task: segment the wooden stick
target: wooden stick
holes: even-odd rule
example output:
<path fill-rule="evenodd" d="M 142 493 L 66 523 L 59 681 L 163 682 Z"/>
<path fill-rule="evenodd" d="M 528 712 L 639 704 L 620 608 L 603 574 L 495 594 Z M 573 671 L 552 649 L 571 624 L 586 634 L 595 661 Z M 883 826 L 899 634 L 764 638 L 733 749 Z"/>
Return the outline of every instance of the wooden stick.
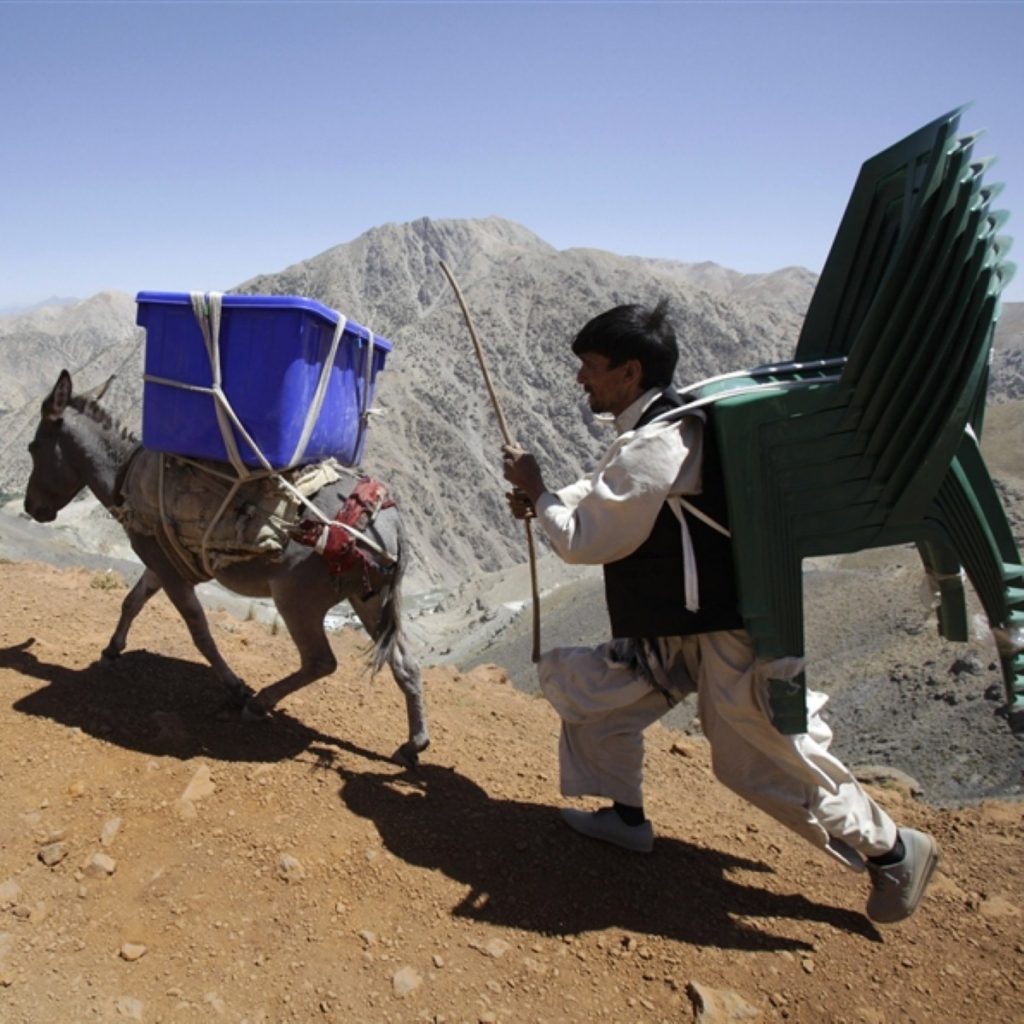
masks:
<path fill-rule="evenodd" d="M 442 259 L 440 265 L 454 292 L 462 312 L 497 419 L 504 443 L 508 446 L 515 446 L 489 373 L 483 349 L 476 332 L 470 313 L 460 289 L 452 273 Z M 526 533 L 530 570 L 533 617 L 533 638 L 532 661 L 536 664 L 540 659 L 540 609 L 535 548 L 531 522 L 525 518 L 524 523 Z"/>

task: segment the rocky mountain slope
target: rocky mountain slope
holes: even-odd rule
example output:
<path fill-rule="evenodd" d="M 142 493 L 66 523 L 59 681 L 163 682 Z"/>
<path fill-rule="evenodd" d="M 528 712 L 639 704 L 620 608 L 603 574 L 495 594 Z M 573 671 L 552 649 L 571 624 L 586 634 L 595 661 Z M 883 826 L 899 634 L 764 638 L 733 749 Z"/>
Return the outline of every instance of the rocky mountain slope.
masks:
<path fill-rule="evenodd" d="M 379 379 L 377 403 L 383 414 L 374 418 L 363 468 L 387 481 L 402 503 L 418 560 L 411 579 L 419 586 L 449 585 L 477 572 L 507 567 L 522 558 L 518 527 L 505 513 L 498 454 L 500 435 L 455 298 L 438 265 L 442 259 L 452 268 L 472 312 L 508 422 L 519 440 L 539 453 L 552 479 L 569 479 L 599 451 L 608 435 L 581 403 L 568 341 L 584 320 L 615 303 L 669 298 L 681 338 L 680 382 L 783 357 L 791 352 L 814 284 L 813 274 L 795 267 L 764 275 L 743 275 L 712 264 L 689 265 L 588 250 L 558 251 L 522 226 L 496 218 L 388 224 L 294 266 L 240 283 L 235 292 L 308 295 L 391 339 L 395 349 Z M 106 402 L 134 430 L 141 422 L 143 331 L 135 326 L 134 297 L 110 292 L 71 306 L 51 307 L 0 320 L 0 496 L 21 493 L 28 473 L 26 446 L 36 425 L 39 401 L 66 366 L 81 388 L 118 375 Z M 992 397 L 1022 397 L 1021 316 L 1010 306 Z M 177 282 L 147 282 L 145 286 L 174 292 Z"/>
<path fill-rule="evenodd" d="M 373 420 L 364 468 L 387 481 L 402 502 L 418 554 L 417 579 L 447 584 L 472 572 L 503 567 L 519 557 L 516 525 L 506 516 L 499 473 L 500 435 L 460 312 L 438 262 L 443 259 L 452 269 L 471 309 L 506 416 L 518 438 L 544 456 L 554 477 L 569 477 L 600 448 L 605 429 L 589 419 L 580 427 L 581 405 L 568 341 L 588 317 L 618 302 L 670 299 L 683 342 L 679 379 L 697 379 L 721 370 L 766 361 L 791 348 L 813 285 L 813 275 L 797 269 L 750 277 L 707 265 L 690 266 L 581 250 L 558 252 L 521 226 L 492 217 L 481 221 L 421 221 L 383 226 L 300 264 L 242 283 L 235 291 L 270 294 L 298 294 L 317 299 L 390 339 L 395 349 L 379 379 L 378 404 L 384 413 Z M 0 491 L 10 495 L 22 491 L 27 473 L 26 445 L 35 425 L 39 401 L 64 366 L 84 388 L 117 373 L 109 404 L 131 428 L 140 424 L 142 331 L 134 326 L 135 304 L 130 296 L 106 293 L 72 308 L 50 309 L 0 321 Z M 149 286 L 173 292 L 176 282 L 151 282 Z"/>

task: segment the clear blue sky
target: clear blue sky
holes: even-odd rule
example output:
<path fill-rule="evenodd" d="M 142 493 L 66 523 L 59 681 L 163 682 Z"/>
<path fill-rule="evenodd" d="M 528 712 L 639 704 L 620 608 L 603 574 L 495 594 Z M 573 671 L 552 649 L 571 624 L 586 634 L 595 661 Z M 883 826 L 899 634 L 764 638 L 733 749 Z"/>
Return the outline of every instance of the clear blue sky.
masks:
<path fill-rule="evenodd" d="M 795 265 L 820 270 L 861 162 L 922 124 L 965 102 L 973 103 L 962 125 L 988 129 L 975 152 L 999 157 L 989 180 L 1002 180 L 1022 270 L 1006 297 L 1024 300 L 1024 2 L 787 3 L 439 2 L 0 2 L 0 309 L 57 296 L 85 297 L 99 291 L 226 289 L 257 273 L 277 271 L 390 221 L 498 215 L 521 223 L 558 248 L 585 246 L 638 255 L 718 263 L 747 273 Z"/>

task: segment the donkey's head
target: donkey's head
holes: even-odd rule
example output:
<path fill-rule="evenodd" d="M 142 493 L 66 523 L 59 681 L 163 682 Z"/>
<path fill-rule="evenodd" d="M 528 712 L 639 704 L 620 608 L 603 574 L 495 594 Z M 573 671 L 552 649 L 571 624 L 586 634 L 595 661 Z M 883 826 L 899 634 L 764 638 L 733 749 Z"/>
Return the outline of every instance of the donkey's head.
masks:
<path fill-rule="evenodd" d="M 72 407 L 72 382 L 68 370 L 62 370 L 56 384 L 41 406 L 41 419 L 35 435 L 29 447 L 33 468 L 27 485 L 24 506 L 26 512 L 37 522 L 52 522 L 57 515 L 87 484 L 86 468 L 80 443 L 67 428 L 66 413 L 82 409 L 84 400 L 101 398 L 114 377 L 109 378 L 104 384 L 85 395 L 77 397 Z"/>

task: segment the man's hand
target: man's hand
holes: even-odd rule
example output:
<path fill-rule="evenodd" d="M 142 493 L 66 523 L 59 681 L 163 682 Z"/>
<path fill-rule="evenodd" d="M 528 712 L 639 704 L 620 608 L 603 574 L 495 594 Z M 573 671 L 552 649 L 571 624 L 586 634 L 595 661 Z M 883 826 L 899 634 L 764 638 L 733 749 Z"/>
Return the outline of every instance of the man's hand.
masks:
<path fill-rule="evenodd" d="M 527 498 L 532 508 L 536 500 L 546 489 L 539 467 L 534 456 L 515 445 L 505 445 L 502 450 L 503 458 L 503 472 L 505 479 Z"/>
<path fill-rule="evenodd" d="M 510 510 L 514 518 L 521 520 L 535 518 L 536 514 L 533 504 L 527 496 L 521 491 L 514 490 L 505 494 Z"/>

